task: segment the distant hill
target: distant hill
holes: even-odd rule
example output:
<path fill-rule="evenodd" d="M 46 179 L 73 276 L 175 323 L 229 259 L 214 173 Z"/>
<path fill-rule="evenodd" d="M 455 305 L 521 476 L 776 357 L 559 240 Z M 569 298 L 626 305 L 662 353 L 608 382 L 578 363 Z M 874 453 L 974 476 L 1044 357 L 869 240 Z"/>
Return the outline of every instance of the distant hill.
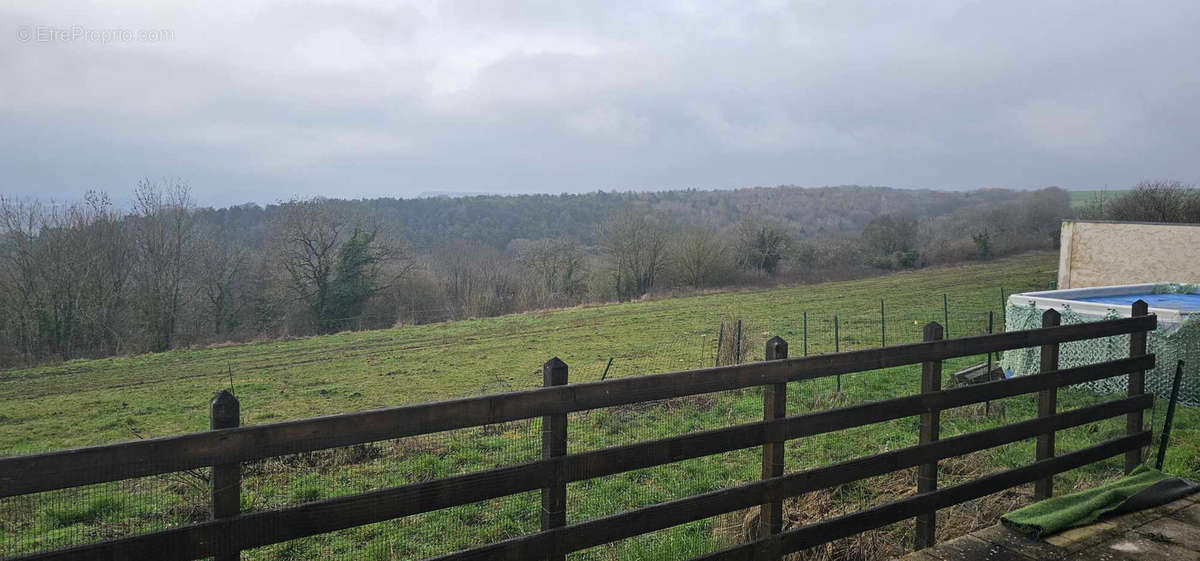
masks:
<path fill-rule="evenodd" d="M 568 236 L 588 245 L 595 244 L 598 225 L 613 214 L 632 208 L 641 208 L 667 215 L 672 221 L 723 230 L 746 218 L 780 226 L 795 237 L 821 239 L 858 234 L 876 216 L 888 214 L 917 219 L 936 217 L 973 207 L 979 208 L 1021 199 L 1027 192 L 997 189 L 956 192 L 898 189 L 885 187 L 851 186 L 808 188 L 783 186 L 720 190 L 687 190 L 648 192 L 604 192 L 552 195 L 481 195 L 459 196 L 453 192 L 412 199 L 383 198 L 360 200 L 328 199 L 327 204 L 377 221 L 418 251 L 444 244 L 449 240 L 470 240 L 501 249 L 514 240 Z M 263 231 L 264 224 L 281 212 L 282 205 L 245 205 L 223 209 L 203 209 L 199 217 L 226 231 L 242 230 L 251 240 Z"/>
<path fill-rule="evenodd" d="M 474 196 L 489 196 L 493 195 L 492 193 L 482 192 L 447 191 L 423 191 L 415 198 L 452 198 Z"/>

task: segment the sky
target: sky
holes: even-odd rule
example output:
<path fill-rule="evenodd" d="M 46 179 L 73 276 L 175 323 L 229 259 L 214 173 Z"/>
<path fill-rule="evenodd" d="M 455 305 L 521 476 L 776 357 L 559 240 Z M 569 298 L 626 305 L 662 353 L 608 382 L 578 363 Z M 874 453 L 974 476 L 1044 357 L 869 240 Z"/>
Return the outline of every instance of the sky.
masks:
<path fill-rule="evenodd" d="M 0 187 L 4 195 L 70 201 L 91 188 L 127 197 L 140 179 L 186 182 L 200 204 L 218 206 L 306 197 L 411 197 L 430 192 L 513 193 L 848 184 L 944 189 L 1011 187 L 1121 188 L 1149 178 L 1200 183 L 1200 1 L 882 1 L 727 2 L 506 1 L 487 2 L 252 2 L 4 2 L 0 13 Z"/>

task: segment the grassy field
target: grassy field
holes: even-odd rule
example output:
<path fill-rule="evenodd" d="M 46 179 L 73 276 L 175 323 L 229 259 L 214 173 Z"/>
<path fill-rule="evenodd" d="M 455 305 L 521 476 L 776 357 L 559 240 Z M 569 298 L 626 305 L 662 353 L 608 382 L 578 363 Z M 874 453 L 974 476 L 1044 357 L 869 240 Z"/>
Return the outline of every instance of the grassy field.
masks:
<path fill-rule="evenodd" d="M 906 272 L 864 280 L 763 290 L 748 290 L 282 341 L 87 361 L 0 373 L 0 455 L 205 430 L 208 398 L 231 383 L 242 404 L 243 425 L 538 386 L 543 362 L 556 355 L 571 365 L 571 382 L 598 380 L 612 357 L 611 378 L 711 365 L 719 323 L 741 319 L 750 360 L 762 358 L 762 341 L 776 333 L 789 340 L 792 354 L 832 352 L 835 313 L 840 350 L 879 346 L 881 298 L 888 343 L 918 340 L 922 323 L 948 318 L 951 337 L 985 332 L 990 311 L 1001 331 L 1001 288 L 1011 292 L 1045 287 L 1055 276 L 1055 254 L 1035 253 L 980 264 Z M 271 508 L 531 460 L 538 456 L 539 423 L 530 420 L 287 457 L 247 465 L 242 502 L 245 510 Z M 149 478 L 0 500 L 0 557 L 204 519 L 205 481 L 202 473 Z M 317 557 L 384 559 L 419 558 L 537 530 L 538 493 L 526 494 L 333 533 L 249 552 L 252 559 L 305 559 Z M 757 479 L 759 450 L 755 448 L 572 484 L 569 489 L 569 519 L 572 523 Z M 746 390 L 572 414 L 569 449 L 579 451 L 761 419 L 760 391 Z M 732 513 L 572 555 L 579 559 L 680 559 L 738 541 L 747 513 Z M 916 418 L 910 418 L 788 443 L 789 472 L 916 443 Z M 908 394 L 920 387 L 916 367 L 843 376 L 838 394 L 833 379 L 790 385 L 789 414 Z M 911 471 L 789 501 L 789 520 L 795 523 L 911 493 Z M 1034 401 L 1024 396 L 993 404 L 989 415 L 978 407 L 948 411 L 943 418 L 943 437 L 1033 417 Z M 950 481 L 1025 463 L 1033 456 L 1031 441 L 948 462 L 943 476 Z M 1025 500 L 1024 493 L 1009 493 L 947 512 L 943 537 L 960 533 Z M 1191 411 L 1186 409 L 1168 467 L 1196 477 L 1197 437 Z M 899 525 L 824 551 L 825 558 L 837 559 L 836 547 L 898 553 L 911 524 Z M 1059 450 L 1075 449 L 1121 433 L 1124 423 L 1113 421 L 1059 433 Z M 1060 490 L 1115 476 L 1118 464 L 1109 461 L 1060 476 Z M 1079 392 L 1064 392 L 1061 409 L 1092 402 L 1098 398 Z M 946 373 L 983 358 L 970 357 L 948 363 Z"/>

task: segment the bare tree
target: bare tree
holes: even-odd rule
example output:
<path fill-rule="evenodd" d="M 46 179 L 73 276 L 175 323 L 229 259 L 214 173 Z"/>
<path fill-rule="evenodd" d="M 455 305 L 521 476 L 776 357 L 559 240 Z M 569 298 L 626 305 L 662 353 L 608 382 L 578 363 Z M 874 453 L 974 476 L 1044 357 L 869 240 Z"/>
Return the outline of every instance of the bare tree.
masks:
<path fill-rule="evenodd" d="M 434 258 L 436 274 L 452 316 L 457 318 L 494 316 L 515 310 L 520 284 L 508 260 L 496 250 L 477 242 L 457 241 L 437 249 Z"/>
<path fill-rule="evenodd" d="M 90 325 L 88 345 L 100 354 L 114 354 L 122 352 L 129 329 L 127 309 L 130 276 L 133 268 L 134 253 L 130 241 L 131 236 L 124 218 L 115 208 L 107 195 L 99 192 L 88 192 L 81 207 L 74 214 L 75 230 L 87 231 L 83 241 L 87 267 L 86 301 L 90 304 L 84 309 L 84 319 Z"/>
<path fill-rule="evenodd" d="M 751 219 L 745 219 L 738 223 L 736 231 L 737 239 L 737 262 L 744 269 L 768 275 L 773 275 L 778 271 L 788 247 L 789 239 L 782 229 L 771 225 L 761 223 Z"/>
<path fill-rule="evenodd" d="M 716 285 L 727 279 L 732 268 L 729 248 L 711 229 L 698 226 L 684 227 L 675 239 L 671 260 L 675 274 L 682 283 L 695 288 L 699 288 Z"/>
<path fill-rule="evenodd" d="M 276 226 L 276 251 L 289 278 L 291 287 L 298 299 L 305 303 L 318 323 L 330 318 L 330 306 L 332 299 L 332 284 L 337 252 L 346 223 L 327 209 L 322 208 L 320 199 L 290 200 L 280 222 Z"/>
<path fill-rule="evenodd" d="M 917 221 L 892 215 L 881 215 L 872 220 L 865 228 L 862 235 L 864 241 L 880 255 L 888 255 L 912 249 L 916 246 L 918 230 Z"/>
<path fill-rule="evenodd" d="M 276 226 L 277 253 L 290 280 L 291 287 L 297 297 L 306 304 L 319 331 L 323 333 L 358 325 L 367 300 L 384 290 L 409 270 L 408 266 L 394 266 L 403 260 L 403 253 L 397 244 L 385 243 L 377 226 L 350 225 L 349 221 L 317 199 L 291 201 L 282 219 Z"/>
<path fill-rule="evenodd" d="M 149 338 L 149 349 L 159 351 L 171 348 L 177 329 L 193 242 L 192 200 L 189 186 L 179 182 L 162 185 L 143 179 L 135 190 L 134 241 L 137 263 L 134 275 L 138 302 L 143 326 Z"/>
<path fill-rule="evenodd" d="M 1112 220 L 1165 222 L 1200 222 L 1200 191 L 1193 186 L 1176 181 L 1147 181 L 1138 184 L 1132 191 L 1114 199 L 1108 203 L 1104 213 L 1106 218 Z"/>
<path fill-rule="evenodd" d="M 230 239 L 222 239 L 217 232 L 210 232 L 197 244 L 194 277 L 201 300 L 200 305 L 204 310 L 213 335 L 221 335 L 234 329 L 237 325 L 239 313 L 248 304 L 244 294 L 247 269 L 249 262 L 249 252 L 245 247 Z"/>
<path fill-rule="evenodd" d="M 667 260 L 668 227 L 663 217 L 634 210 L 618 214 L 603 223 L 600 231 L 601 248 L 606 258 L 613 285 L 618 299 L 627 300 L 646 294 L 653 288 Z"/>
<path fill-rule="evenodd" d="M 41 251 L 39 235 L 47 222 L 46 212 L 43 206 L 5 198 L 0 200 L 0 225 L 3 229 L 3 243 L 0 247 L 4 266 L 0 268 L 0 285 L 6 296 L 3 302 L 13 333 L 10 338 L 19 339 L 22 353 L 28 361 L 41 353 L 42 349 L 39 333 L 41 326 L 38 320 L 45 307 L 45 262 Z"/>
<path fill-rule="evenodd" d="M 284 335 L 289 322 L 291 308 L 297 302 L 290 275 L 279 264 L 279 258 L 269 250 L 266 255 L 254 256 L 248 266 L 246 282 L 248 289 L 245 316 L 249 330 L 256 334 Z"/>
<path fill-rule="evenodd" d="M 574 304 L 582 298 L 586 285 L 586 263 L 584 253 L 578 242 L 569 238 L 548 238 L 534 241 L 524 241 L 515 244 L 517 258 L 524 270 L 527 280 L 528 299 L 534 307 L 541 307 Z"/>
<path fill-rule="evenodd" d="M 1 310 L 11 340 L 19 341 L 18 347 L 27 361 L 45 357 L 72 358 L 91 353 L 111 353 L 119 351 L 124 330 L 123 299 L 129 267 L 129 253 L 121 220 L 104 194 L 88 192 L 83 203 L 66 206 L 0 199 L 0 272 Z"/>

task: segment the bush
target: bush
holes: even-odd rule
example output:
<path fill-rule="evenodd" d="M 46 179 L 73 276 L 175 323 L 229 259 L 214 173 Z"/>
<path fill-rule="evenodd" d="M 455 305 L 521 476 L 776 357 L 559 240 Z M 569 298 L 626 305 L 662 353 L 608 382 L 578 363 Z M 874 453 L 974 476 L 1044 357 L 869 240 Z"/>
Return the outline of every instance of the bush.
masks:
<path fill-rule="evenodd" d="M 983 260 L 987 260 L 992 257 L 992 253 L 990 237 L 988 230 L 984 229 L 985 230 L 972 235 L 972 239 L 976 247 L 977 257 Z"/>
<path fill-rule="evenodd" d="M 870 260 L 870 266 L 874 268 L 886 270 L 901 269 L 909 269 L 918 268 L 921 264 L 921 253 L 914 249 L 905 251 L 898 251 L 888 256 L 875 257 Z"/>
<path fill-rule="evenodd" d="M 920 253 L 916 250 L 907 250 L 909 251 L 898 252 L 895 256 L 897 264 L 903 268 L 916 268 L 919 263 Z"/>
<path fill-rule="evenodd" d="M 1200 222 L 1200 191 L 1193 186 L 1176 181 L 1141 182 L 1131 191 L 1108 202 L 1103 211 L 1104 218 L 1111 220 L 1180 223 L 1191 223 Z"/>

